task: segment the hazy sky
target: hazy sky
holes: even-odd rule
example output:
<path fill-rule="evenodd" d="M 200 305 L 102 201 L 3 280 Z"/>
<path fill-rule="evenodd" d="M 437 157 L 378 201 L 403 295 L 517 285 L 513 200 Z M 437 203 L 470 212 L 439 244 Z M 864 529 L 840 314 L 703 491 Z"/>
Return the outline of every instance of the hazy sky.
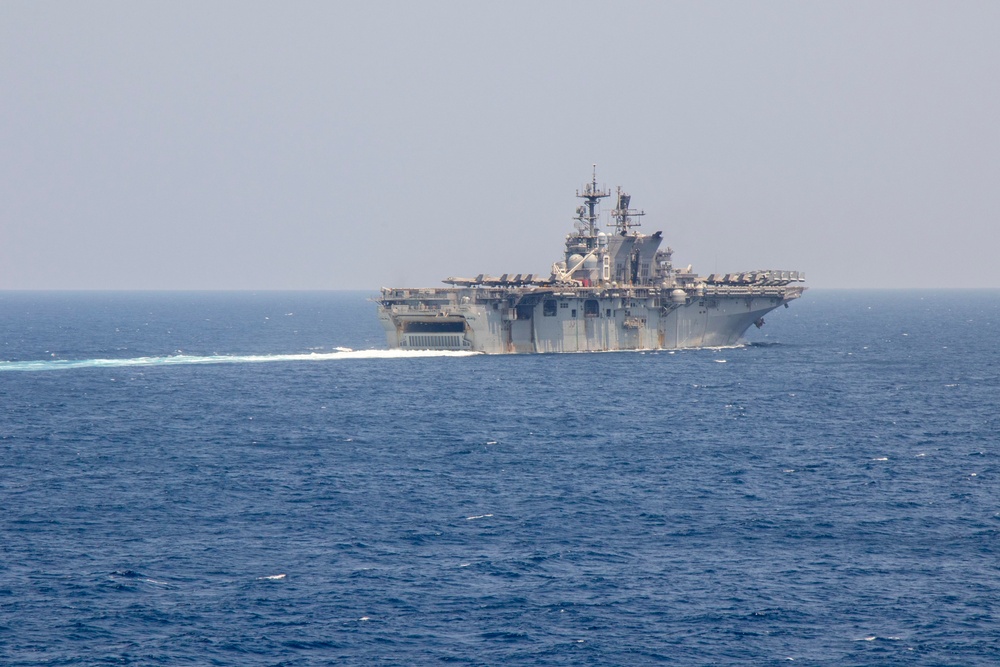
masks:
<path fill-rule="evenodd" d="M 599 183 L 627 188 L 634 206 L 644 209 L 643 231 L 663 230 L 678 263 L 706 273 L 768 268 L 804 270 L 814 287 L 1000 287 L 1000 2 L 432 2 L 4 2 L 0 8 L 0 289 L 365 289 L 386 286 L 432 286 L 448 275 L 547 272 L 561 254 L 581 186 L 597 162 Z"/>

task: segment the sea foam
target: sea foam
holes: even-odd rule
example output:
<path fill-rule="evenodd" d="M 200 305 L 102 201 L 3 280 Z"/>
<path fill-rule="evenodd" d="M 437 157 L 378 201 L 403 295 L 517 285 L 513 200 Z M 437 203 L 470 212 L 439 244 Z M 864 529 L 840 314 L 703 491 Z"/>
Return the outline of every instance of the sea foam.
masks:
<path fill-rule="evenodd" d="M 348 348 L 336 348 L 335 352 L 261 355 L 208 355 L 204 356 L 179 354 L 173 355 L 124 358 L 64 359 L 30 360 L 26 361 L 0 361 L 0 371 L 49 371 L 94 368 L 146 367 L 157 366 L 258 363 L 277 362 L 302 362 L 381 359 L 407 359 L 437 357 L 462 357 L 480 354 L 476 352 L 441 350 L 352 350 Z"/>

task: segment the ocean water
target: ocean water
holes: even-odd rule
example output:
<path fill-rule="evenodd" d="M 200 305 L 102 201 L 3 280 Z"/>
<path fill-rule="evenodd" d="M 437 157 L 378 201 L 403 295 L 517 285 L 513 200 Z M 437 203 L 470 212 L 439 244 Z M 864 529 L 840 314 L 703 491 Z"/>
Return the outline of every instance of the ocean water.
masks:
<path fill-rule="evenodd" d="M 810 291 L 789 309 L 773 312 L 743 347 L 675 352 L 513 356 L 389 354 L 366 293 L 0 293 L 0 665 L 644 665 L 648 664 L 993 665 L 1000 663 L 999 291 Z"/>

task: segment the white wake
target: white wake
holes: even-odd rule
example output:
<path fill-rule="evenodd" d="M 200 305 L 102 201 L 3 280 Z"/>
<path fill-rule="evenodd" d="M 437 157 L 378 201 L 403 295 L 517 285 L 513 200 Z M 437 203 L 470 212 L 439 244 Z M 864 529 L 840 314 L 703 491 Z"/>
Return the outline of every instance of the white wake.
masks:
<path fill-rule="evenodd" d="M 209 355 L 205 356 L 180 354 L 164 356 L 154 356 L 127 358 L 63 359 L 54 359 L 19 361 L 0 361 L 0 371 L 46 371 L 88 368 L 108 368 L 186 365 L 230 364 L 282 362 L 303 362 L 384 359 L 409 359 L 435 357 L 463 357 L 479 354 L 475 352 L 442 350 L 352 350 L 345 347 L 332 352 L 264 355 Z"/>

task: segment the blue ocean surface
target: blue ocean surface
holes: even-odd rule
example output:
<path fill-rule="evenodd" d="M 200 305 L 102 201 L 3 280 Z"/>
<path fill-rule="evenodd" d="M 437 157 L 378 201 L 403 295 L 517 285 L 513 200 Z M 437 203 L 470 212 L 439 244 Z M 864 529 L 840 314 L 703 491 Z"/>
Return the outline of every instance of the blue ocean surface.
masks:
<path fill-rule="evenodd" d="M 0 293 L 0 665 L 650 665 L 995 665 L 1000 663 L 1000 357 L 1000 291 L 810 291 L 736 348 L 666 352 L 514 356 L 389 354 L 369 296 L 363 293 Z"/>

